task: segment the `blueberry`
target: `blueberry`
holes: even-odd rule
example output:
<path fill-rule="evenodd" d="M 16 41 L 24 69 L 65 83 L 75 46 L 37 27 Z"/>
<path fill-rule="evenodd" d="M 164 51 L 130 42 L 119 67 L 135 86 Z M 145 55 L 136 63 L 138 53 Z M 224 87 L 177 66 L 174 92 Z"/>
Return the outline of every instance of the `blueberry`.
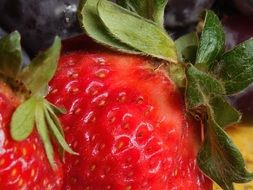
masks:
<path fill-rule="evenodd" d="M 30 63 L 30 59 L 26 52 L 23 50 L 22 49 L 23 58 L 22 56 L 23 60 L 23 64 L 22 62 L 23 66 L 29 65 L 28 64 Z M 1 38 L 6 35 L 8 34 L 1 28 L 0 29 L 0 38 Z"/>
<path fill-rule="evenodd" d="M 165 23 L 166 27 L 170 28 L 177 27 L 181 27 L 187 25 L 189 25 L 198 21 L 199 16 L 202 11 L 211 7 L 215 0 L 194 0 L 196 1 L 190 0 L 169 0 L 167 7 L 166 6 Z"/>
<path fill-rule="evenodd" d="M 226 35 L 226 45 L 228 49 L 231 49 L 232 48 L 236 45 L 244 41 L 249 39 L 249 38 L 253 37 L 253 21 L 248 18 L 248 17 L 240 15 L 231 15 L 227 16 L 224 16 L 222 20 L 223 26 L 224 24 L 224 28 Z"/>
<path fill-rule="evenodd" d="M 6 33 L 1 27 L 0 30 L 0 38 L 4 36 L 5 34 L 6 36 Z"/>
<path fill-rule="evenodd" d="M 204 10 L 210 8 L 213 4 L 215 0 L 194 0 L 196 1 L 188 0 L 169 0 L 165 11 L 165 27 L 169 32 L 171 36 L 175 39 L 187 33 L 195 31 L 196 29 L 197 22 L 199 21 L 200 15 Z"/>
<path fill-rule="evenodd" d="M 235 5 L 236 7 L 242 14 L 250 16 L 253 16 L 253 0 L 234 0 Z"/>
<path fill-rule="evenodd" d="M 253 84 L 250 86 L 245 90 L 241 93 L 232 97 L 230 97 L 230 101 L 235 108 L 241 112 L 243 117 L 242 118 L 244 122 L 253 122 L 253 88 Z"/>
<path fill-rule="evenodd" d="M 63 39 L 81 33 L 79 25 L 77 21 L 76 15 L 78 0 L 44 0 L 40 1 L 36 0 L 0 0 L 0 24 L 8 31 L 18 30 L 22 36 L 22 43 L 26 50 L 27 49 L 28 53 L 33 56 L 39 52 L 37 51 L 47 48 L 52 42 L 55 36 L 56 35 L 60 35 Z"/>

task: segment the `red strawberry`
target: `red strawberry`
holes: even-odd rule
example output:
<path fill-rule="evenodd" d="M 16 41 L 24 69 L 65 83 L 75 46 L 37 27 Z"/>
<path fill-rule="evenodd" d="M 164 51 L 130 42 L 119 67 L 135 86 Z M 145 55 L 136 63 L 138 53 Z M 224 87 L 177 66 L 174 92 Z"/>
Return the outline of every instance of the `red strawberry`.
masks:
<path fill-rule="evenodd" d="M 21 70 L 21 56 L 20 35 L 16 31 L 0 39 L 0 189 L 13 190 L 60 190 L 62 186 L 63 180 L 62 164 L 57 152 L 53 150 L 59 148 L 53 145 L 57 143 L 65 150 L 74 154 L 65 141 L 56 115 L 63 111 L 44 99 L 45 89 L 49 80 L 51 79 L 57 66 L 61 45 L 60 40 L 56 38 L 54 44 L 47 50 L 39 55 L 25 68 Z M 48 71 L 46 73 L 40 72 L 44 70 Z"/>
<path fill-rule="evenodd" d="M 211 189 L 211 182 L 200 172 L 195 160 L 198 148 L 199 139 L 194 132 L 198 131 L 198 125 L 188 122 L 185 113 L 184 101 L 175 84 L 164 74 L 163 70 L 154 68 L 155 62 L 147 58 L 137 56 L 121 54 L 96 48 L 92 51 L 90 46 L 88 51 L 77 51 L 61 56 L 56 74 L 50 84 L 50 91 L 47 97 L 52 103 L 66 108 L 67 113 L 60 118 L 65 132 L 67 141 L 75 151 L 79 153 L 79 156 L 65 154 L 63 190 L 100 190 L 104 189 L 119 190 L 139 190 L 143 189 L 158 190 L 186 189 L 197 190 Z M 78 43 L 85 43 L 83 40 Z"/>
<path fill-rule="evenodd" d="M 40 190 L 44 189 L 53 190 L 60 190 L 62 183 L 62 173 L 61 164 L 58 157 L 56 155 L 55 159 L 58 167 L 55 171 L 53 171 L 46 157 L 44 150 L 43 145 L 38 135 L 34 132 L 30 137 L 25 140 L 21 142 L 17 142 L 12 139 L 10 135 L 9 129 L 10 121 L 12 114 L 16 108 L 19 104 L 19 100 L 9 87 L 4 83 L 0 81 L 0 189 L 17 190 L 33 189 Z"/>

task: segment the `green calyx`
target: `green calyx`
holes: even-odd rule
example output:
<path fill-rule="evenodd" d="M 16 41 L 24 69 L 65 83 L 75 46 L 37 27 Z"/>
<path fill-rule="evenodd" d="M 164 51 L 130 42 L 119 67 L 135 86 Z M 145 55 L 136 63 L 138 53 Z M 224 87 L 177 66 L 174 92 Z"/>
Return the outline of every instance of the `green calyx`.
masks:
<path fill-rule="evenodd" d="M 55 39 L 53 44 L 49 49 L 35 57 L 28 66 L 21 70 L 22 57 L 20 41 L 20 36 L 18 32 L 14 32 L 0 39 L 0 75 L 8 81 L 17 81 L 24 86 L 25 90 L 29 92 L 13 114 L 10 126 L 10 132 L 13 139 L 17 141 L 22 141 L 29 137 L 35 128 L 44 144 L 45 151 L 48 159 L 53 169 L 55 169 L 56 165 L 54 161 L 54 150 L 51 141 L 51 137 L 55 138 L 62 150 L 66 151 L 72 154 L 76 154 L 65 141 L 63 132 L 57 115 L 63 113 L 62 109 L 49 103 L 45 98 L 47 91 L 48 83 L 53 76 L 56 70 L 61 48 L 61 41 L 57 36 Z"/>
<path fill-rule="evenodd" d="M 253 73 L 252 69 L 253 63 L 253 39 L 244 42 L 228 52 L 225 52 L 225 35 L 221 24 L 217 16 L 211 11 L 206 11 L 204 28 L 198 40 L 190 40 L 192 35 L 181 37 L 176 43 L 179 47 L 181 59 L 187 63 L 186 74 L 186 88 L 185 92 L 187 108 L 190 113 L 199 117 L 205 125 L 205 138 L 197 157 L 198 165 L 203 172 L 225 190 L 234 190 L 233 183 L 244 183 L 253 180 L 253 173 L 247 171 L 244 160 L 240 152 L 225 132 L 225 128 L 239 122 L 241 118 L 241 114 L 230 105 L 226 100 L 226 96 L 237 93 L 241 91 L 253 82 Z M 182 39 L 186 41 L 196 41 L 196 43 L 190 43 L 192 48 L 182 43 Z M 195 52 L 194 54 L 188 52 Z"/>
<path fill-rule="evenodd" d="M 253 38 L 239 45 L 232 50 L 225 52 L 225 34 L 221 23 L 213 11 L 206 11 L 204 19 L 204 28 L 200 35 L 194 32 L 181 37 L 174 42 L 166 33 L 163 24 L 164 9 L 167 2 L 166 0 L 117 0 L 115 4 L 107 0 L 81 0 L 78 13 L 80 23 L 86 34 L 99 43 L 122 52 L 134 54 L 146 55 L 174 63 L 181 63 L 179 64 L 170 64 L 168 71 L 171 78 L 175 81 L 176 85 L 184 90 L 185 94 L 186 106 L 189 113 L 201 119 L 205 127 L 205 137 L 197 157 L 198 165 L 203 172 L 225 190 L 234 190 L 233 183 L 244 183 L 253 180 L 253 174 L 246 170 L 244 160 L 240 152 L 225 132 L 225 128 L 239 122 L 241 118 L 241 114 L 228 103 L 226 96 L 232 95 L 241 91 L 253 82 Z"/>
<path fill-rule="evenodd" d="M 153 21 L 163 28 L 164 18 L 164 9 L 168 2 L 168 0 L 143 0 L 139 1 L 133 0 L 117 0 L 117 3 L 123 7 L 134 12 L 139 15 L 143 17 Z"/>
<path fill-rule="evenodd" d="M 140 11 L 143 6 L 147 7 L 149 3 L 145 3 L 135 4 L 134 1 L 127 1 L 129 6 L 123 7 L 106 0 L 81 0 L 80 2 L 78 14 L 80 24 L 88 36 L 89 36 L 99 43 L 122 52 L 152 56 L 161 59 L 172 62 L 177 62 L 177 57 L 176 48 L 174 42 L 161 26 L 160 22 L 163 17 L 163 8 L 165 7 L 166 1 L 160 1 L 148 0 L 157 5 L 151 9 L 149 14 L 145 14 L 148 18 L 141 17 L 142 13 Z M 150 15 L 156 15 L 153 20 L 149 20 Z M 135 12 L 131 11 L 130 7 L 135 7 Z"/>

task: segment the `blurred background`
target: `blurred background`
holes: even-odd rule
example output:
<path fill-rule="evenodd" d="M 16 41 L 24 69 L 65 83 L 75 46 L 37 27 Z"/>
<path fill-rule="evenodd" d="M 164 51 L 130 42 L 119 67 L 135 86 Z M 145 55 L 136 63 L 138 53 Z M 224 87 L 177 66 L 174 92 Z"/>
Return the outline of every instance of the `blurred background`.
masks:
<path fill-rule="evenodd" d="M 82 33 L 77 20 L 76 15 L 78 0 L 0 0 L 0 36 L 17 29 L 22 35 L 22 43 L 24 55 L 24 62 L 27 63 L 40 51 L 48 47 L 52 42 L 55 35 L 59 35 L 62 39 L 66 39 Z M 165 27 L 170 35 L 175 39 L 189 32 L 195 31 L 200 20 L 199 15 L 206 9 L 213 9 L 218 15 L 223 23 L 226 34 L 226 48 L 231 49 L 239 43 L 253 37 L 253 0 L 169 0 L 165 14 Z M 243 113 L 243 123 L 232 128 L 227 132 L 231 135 L 235 142 L 241 149 L 250 170 L 253 171 L 253 84 L 245 91 L 233 97 L 227 97 L 230 101 L 237 109 Z M 238 185 L 236 190 L 253 190 L 253 183 L 244 185 Z M 220 189 L 216 187 L 214 189 Z"/>

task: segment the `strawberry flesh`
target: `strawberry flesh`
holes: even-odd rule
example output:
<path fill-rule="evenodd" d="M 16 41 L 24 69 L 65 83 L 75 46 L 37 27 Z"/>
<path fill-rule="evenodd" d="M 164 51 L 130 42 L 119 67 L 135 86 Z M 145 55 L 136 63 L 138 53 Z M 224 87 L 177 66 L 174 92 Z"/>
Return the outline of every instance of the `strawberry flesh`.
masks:
<path fill-rule="evenodd" d="M 189 120 L 186 116 L 183 98 L 174 84 L 160 69 L 153 69 L 148 58 L 111 52 L 101 52 L 97 51 L 77 51 L 61 56 L 56 74 L 50 84 L 50 90 L 47 98 L 53 103 L 66 109 L 67 113 L 60 117 L 67 141 L 78 155 L 65 154 L 63 190 L 140 190 L 171 190 L 175 189 L 208 190 L 212 189 L 212 183 L 200 171 L 196 163 L 196 157 L 199 141 L 199 127 L 196 123 Z"/>

